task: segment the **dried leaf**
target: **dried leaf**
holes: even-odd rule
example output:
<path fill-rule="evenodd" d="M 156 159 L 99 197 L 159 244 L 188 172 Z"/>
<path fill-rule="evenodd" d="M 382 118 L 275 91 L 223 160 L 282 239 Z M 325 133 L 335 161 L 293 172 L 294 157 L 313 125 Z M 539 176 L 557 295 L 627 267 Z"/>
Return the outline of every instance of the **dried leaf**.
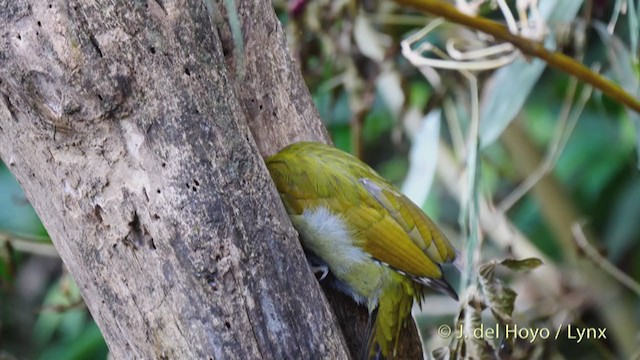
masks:
<path fill-rule="evenodd" d="M 432 356 L 434 360 L 449 360 L 451 357 L 451 353 L 449 348 L 447 347 L 441 347 L 432 351 Z"/>
<path fill-rule="evenodd" d="M 498 359 L 496 351 L 492 344 L 477 334 L 473 333 L 467 333 L 465 339 L 468 343 L 469 354 L 464 358 L 469 358 L 485 360 L 491 360 Z M 468 304 L 466 307 L 465 313 L 469 318 L 471 329 L 465 329 L 465 331 L 469 330 L 473 332 L 477 329 L 482 328 L 481 310 Z"/>
<path fill-rule="evenodd" d="M 515 300 L 517 293 L 508 287 L 500 280 L 495 278 L 495 268 L 499 263 L 493 262 L 480 267 L 480 278 L 479 280 L 486 304 L 488 305 L 496 319 L 501 323 L 511 323 Z"/>

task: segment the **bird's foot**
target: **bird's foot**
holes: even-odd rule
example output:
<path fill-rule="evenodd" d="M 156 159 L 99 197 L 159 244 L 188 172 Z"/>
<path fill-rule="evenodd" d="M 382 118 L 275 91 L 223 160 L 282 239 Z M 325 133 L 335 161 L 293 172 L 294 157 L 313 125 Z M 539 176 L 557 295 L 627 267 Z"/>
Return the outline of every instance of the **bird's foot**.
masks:
<path fill-rule="evenodd" d="M 327 265 L 312 265 L 311 268 L 313 272 L 316 276 L 317 278 L 319 275 L 318 281 L 321 281 L 326 278 L 329 272 L 329 269 Z"/>

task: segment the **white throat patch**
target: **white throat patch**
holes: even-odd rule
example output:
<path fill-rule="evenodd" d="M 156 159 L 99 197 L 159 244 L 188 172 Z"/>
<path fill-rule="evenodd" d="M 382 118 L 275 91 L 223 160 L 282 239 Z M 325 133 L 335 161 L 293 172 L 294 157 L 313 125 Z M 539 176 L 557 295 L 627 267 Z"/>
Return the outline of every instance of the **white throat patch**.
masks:
<path fill-rule="evenodd" d="M 341 215 L 333 213 L 325 207 L 320 206 L 312 209 L 305 209 L 299 220 L 300 224 L 304 229 L 304 238 L 305 246 L 327 262 L 334 272 L 348 271 L 349 265 L 366 261 L 370 261 L 369 256 L 361 249 L 355 245 L 350 232 Z M 342 268 L 335 268 L 338 263 Z"/>

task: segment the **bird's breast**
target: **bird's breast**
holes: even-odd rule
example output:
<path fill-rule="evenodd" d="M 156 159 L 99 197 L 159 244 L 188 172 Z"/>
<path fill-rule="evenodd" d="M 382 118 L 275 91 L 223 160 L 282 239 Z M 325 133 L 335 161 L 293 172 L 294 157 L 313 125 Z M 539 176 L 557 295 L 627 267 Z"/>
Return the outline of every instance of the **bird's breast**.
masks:
<path fill-rule="evenodd" d="M 361 241 L 343 216 L 324 206 L 320 206 L 306 209 L 300 214 L 292 217 L 294 226 L 300 234 L 304 247 L 322 259 L 329 267 L 335 277 L 349 288 L 341 289 L 348 293 L 357 301 L 361 303 L 366 299 L 369 304 L 376 301 L 377 295 L 381 291 L 384 281 L 388 276 L 389 269 L 379 264 L 358 245 Z"/>

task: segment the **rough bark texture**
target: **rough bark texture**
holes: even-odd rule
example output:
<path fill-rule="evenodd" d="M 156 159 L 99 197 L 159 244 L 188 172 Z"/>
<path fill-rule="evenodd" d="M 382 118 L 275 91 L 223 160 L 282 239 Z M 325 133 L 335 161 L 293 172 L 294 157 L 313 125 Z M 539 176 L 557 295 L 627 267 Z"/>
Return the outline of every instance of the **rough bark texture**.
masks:
<path fill-rule="evenodd" d="M 304 83 L 287 52 L 284 35 L 269 2 L 236 0 L 245 44 L 243 65 L 239 71 L 223 8 L 210 1 L 127 0 L 79 1 L 0 0 L 0 156 L 21 184 L 46 227 L 116 358 L 212 358 L 265 359 L 349 358 L 345 342 L 331 312 L 304 259 L 303 254 L 259 154 L 267 155 L 296 140 L 328 140 Z M 343 298 L 331 296 L 353 354 L 360 343 L 364 311 Z M 403 341 L 416 353 L 415 331 Z"/>
<path fill-rule="evenodd" d="M 241 25 L 244 43 L 243 58 L 239 60 L 223 0 L 217 0 L 220 18 L 228 20 L 216 22 L 228 67 L 236 79 L 236 90 L 245 112 L 250 129 L 261 153 L 265 157 L 275 153 L 288 144 L 299 141 L 317 141 L 327 143 L 331 141 L 320 119 L 319 115 L 297 66 L 288 51 L 283 29 L 271 7 L 271 2 L 242 0 L 236 1 L 239 22 Z M 337 317 L 350 351 L 355 359 L 365 342 L 368 313 L 365 307 L 360 306 L 325 282 L 323 289 Z M 401 335 L 397 355 L 398 359 L 423 359 L 420 337 L 415 326 L 411 321 Z"/>
<path fill-rule="evenodd" d="M 8 1 L 0 1 L 1 46 L 0 51 L 0 156 L 16 176 L 45 225 L 70 272 L 74 276 L 91 311 L 116 358 L 222 358 L 259 359 L 348 358 L 342 338 L 318 285 L 307 269 L 304 257 L 253 141 L 226 70 L 221 46 L 203 1 L 148 1 Z"/>

